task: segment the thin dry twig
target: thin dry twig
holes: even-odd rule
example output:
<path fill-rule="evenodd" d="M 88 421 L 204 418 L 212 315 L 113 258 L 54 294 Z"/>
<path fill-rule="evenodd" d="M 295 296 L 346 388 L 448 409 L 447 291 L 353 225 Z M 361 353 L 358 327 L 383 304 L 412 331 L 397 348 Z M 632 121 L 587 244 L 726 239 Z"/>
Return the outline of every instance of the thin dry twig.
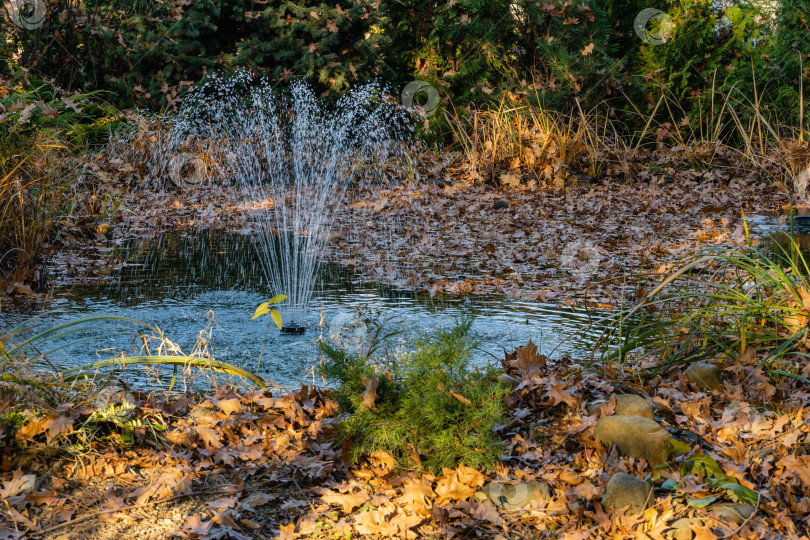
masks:
<path fill-rule="evenodd" d="M 219 488 L 214 490 L 206 490 L 176 495 L 168 498 L 146 502 L 141 504 L 126 506 L 113 509 L 109 509 L 89 514 L 43 530 L 30 533 L 33 536 L 39 536 L 51 533 L 57 530 L 107 514 L 121 512 L 125 512 L 142 508 L 153 505 L 160 504 L 188 497 L 216 493 L 220 492 Z"/>
<path fill-rule="evenodd" d="M 761 492 L 758 492 L 757 502 L 754 511 L 741 523 L 737 529 L 726 535 L 718 537 L 719 540 L 732 537 L 736 535 L 757 513 L 759 508 L 761 497 Z"/>

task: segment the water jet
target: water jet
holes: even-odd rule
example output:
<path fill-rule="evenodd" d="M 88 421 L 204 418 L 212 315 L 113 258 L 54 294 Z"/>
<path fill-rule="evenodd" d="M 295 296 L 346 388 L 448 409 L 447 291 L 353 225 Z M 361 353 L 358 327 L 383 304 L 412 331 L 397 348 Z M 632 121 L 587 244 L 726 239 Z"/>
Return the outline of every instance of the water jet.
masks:
<path fill-rule="evenodd" d="M 348 187 L 359 180 L 381 183 L 384 165 L 391 161 L 391 155 L 402 151 L 403 128 L 410 125 L 410 115 L 377 84 L 362 85 L 329 103 L 318 99 L 310 88 L 302 83 L 293 83 L 285 95 L 267 80 L 241 72 L 228 77 L 215 76 L 199 85 L 187 96 L 172 127 L 170 153 L 179 154 L 201 148 L 214 166 L 205 168 L 215 174 L 214 182 L 226 182 L 256 232 L 263 272 L 273 294 L 286 294 L 289 299 L 278 307 L 283 319 L 282 333 L 301 335 L 326 241 L 330 235 L 334 209 L 343 203 Z"/>

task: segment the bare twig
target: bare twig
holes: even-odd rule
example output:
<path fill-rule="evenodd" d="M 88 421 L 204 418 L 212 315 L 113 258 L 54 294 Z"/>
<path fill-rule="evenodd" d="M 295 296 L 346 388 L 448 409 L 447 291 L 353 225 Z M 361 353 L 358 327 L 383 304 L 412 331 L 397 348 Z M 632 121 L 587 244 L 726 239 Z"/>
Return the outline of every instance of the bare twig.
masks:
<path fill-rule="evenodd" d="M 726 535 L 718 537 L 719 540 L 732 537 L 736 535 L 757 513 L 760 503 L 761 496 L 761 492 L 758 492 L 757 502 L 754 511 L 741 523 L 737 529 Z"/>
<path fill-rule="evenodd" d="M 142 508 L 153 505 L 169 502 L 183 498 L 193 496 L 211 494 L 220 492 L 219 488 L 216 489 L 194 492 L 176 495 L 168 498 L 150 501 L 145 503 L 104 510 L 90 514 L 85 515 L 58 525 L 43 530 L 30 533 L 33 536 L 39 536 L 47 534 L 68 526 L 74 525 L 80 522 L 86 521 L 107 514 L 121 512 L 125 512 Z"/>

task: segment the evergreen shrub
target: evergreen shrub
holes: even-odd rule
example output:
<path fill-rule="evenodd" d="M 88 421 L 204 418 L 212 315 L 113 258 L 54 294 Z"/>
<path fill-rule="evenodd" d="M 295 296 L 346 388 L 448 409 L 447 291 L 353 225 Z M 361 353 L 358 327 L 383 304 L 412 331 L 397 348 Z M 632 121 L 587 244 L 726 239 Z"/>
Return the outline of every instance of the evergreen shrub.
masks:
<path fill-rule="evenodd" d="M 386 451 L 404 468 L 423 468 L 438 474 L 444 467 L 453 468 L 461 464 L 477 468 L 493 468 L 503 448 L 494 430 L 504 417 L 503 399 L 507 390 L 497 381 L 497 373 L 491 369 L 482 371 L 470 369 L 470 353 L 477 344 L 469 338 L 471 319 L 465 317 L 452 330 L 439 330 L 433 337 L 417 342 L 415 351 L 396 362 L 375 361 L 370 355 L 354 354 L 326 342 L 320 344 L 325 357 L 321 373 L 335 388 L 335 393 L 342 412 L 349 414 L 339 425 L 338 437 L 342 442 L 351 442 L 351 458 L 355 461 L 376 451 Z M 376 394 L 367 391 L 377 381 Z"/>

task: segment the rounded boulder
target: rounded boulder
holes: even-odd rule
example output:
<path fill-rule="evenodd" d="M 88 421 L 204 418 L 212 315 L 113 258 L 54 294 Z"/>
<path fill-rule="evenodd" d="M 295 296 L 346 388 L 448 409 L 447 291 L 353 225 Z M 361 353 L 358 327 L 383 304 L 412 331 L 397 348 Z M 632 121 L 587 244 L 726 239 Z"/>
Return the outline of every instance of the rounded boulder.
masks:
<path fill-rule="evenodd" d="M 608 510 L 618 509 L 630 506 L 629 509 L 633 514 L 638 514 L 644 511 L 653 503 L 654 499 L 652 492 L 652 486 L 648 483 L 640 479 L 626 473 L 617 473 L 610 478 L 601 501 L 603 507 Z"/>
<path fill-rule="evenodd" d="M 617 416 L 613 415 L 600 419 L 595 425 L 595 435 L 596 441 L 609 448 L 615 445 L 621 455 L 646 460 L 650 466 L 655 467 L 665 462 L 671 437 L 663 427 L 653 420 L 640 416 Z"/>

